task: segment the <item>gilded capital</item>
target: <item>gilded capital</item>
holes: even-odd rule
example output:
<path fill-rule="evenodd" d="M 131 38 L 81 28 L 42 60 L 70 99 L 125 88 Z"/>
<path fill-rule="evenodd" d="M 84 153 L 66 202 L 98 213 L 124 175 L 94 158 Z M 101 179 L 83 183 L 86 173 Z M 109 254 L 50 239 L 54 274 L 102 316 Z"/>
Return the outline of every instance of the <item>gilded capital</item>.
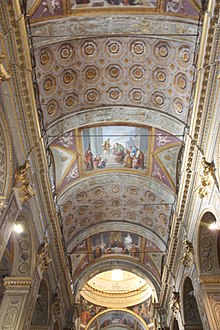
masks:
<path fill-rule="evenodd" d="M 28 277 L 27 278 L 25 277 L 26 278 L 18 277 L 5 277 L 4 280 L 4 285 L 6 288 L 11 287 L 30 287 L 32 284 L 32 279 Z"/>

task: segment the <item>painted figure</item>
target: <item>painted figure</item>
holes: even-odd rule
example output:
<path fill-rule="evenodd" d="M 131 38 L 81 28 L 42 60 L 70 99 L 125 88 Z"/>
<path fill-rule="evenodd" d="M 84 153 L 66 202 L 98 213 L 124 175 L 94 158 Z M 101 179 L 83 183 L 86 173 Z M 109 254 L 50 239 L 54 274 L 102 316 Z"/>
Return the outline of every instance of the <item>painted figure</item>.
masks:
<path fill-rule="evenodd" d="M 135 161 L 134 168 L 137 169 L 139 168 L 144 169 L 144 156 L 143 152 L 139 150 L 139 149 L 138 147 L 136 153 L 135 157 Z"/>
<path fill-rule="evenodd" d="M 130 168 L 134 167 L 133 166 L 133 157 L 131 155 L 129 150 L 127 150 L 127 154 L 125 158 L 125 167 Z"/>
<path fill-rule="evenodd" d="M 84 157 L 84 161 L 86 165 L 86 169 L 88 170 L 92 170 L 93 168 L 93 155 L 91 151 L 90 146 L 89 146 L 87 151 L 86 152 Z"/>
<path fill-rule="evenodd" d="M 124 148 L 122 144 L 118 143 L 117 144 L 116 142 L 114 151 L 115 153 L 115 159 L 114 157 L 115 162 L 120 163 L 122 163 L 124 159 L 125 155 L 124 152 Z"/>
<path fill-rule="evenodd" d="M 108 138 L 102 145 L 103 149 L 103 153 L 109 155 L 110 155 L 110 150 L 111 146 L 110 142 L 110 138 Z"/>

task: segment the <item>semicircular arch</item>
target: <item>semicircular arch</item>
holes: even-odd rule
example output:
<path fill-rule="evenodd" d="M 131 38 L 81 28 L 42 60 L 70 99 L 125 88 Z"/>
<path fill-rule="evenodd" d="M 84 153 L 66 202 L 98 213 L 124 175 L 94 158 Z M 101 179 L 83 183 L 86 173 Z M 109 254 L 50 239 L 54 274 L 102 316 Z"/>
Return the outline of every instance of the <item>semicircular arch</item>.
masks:
<path fill-rule="evenodd" d="M 80 293 L 85 284 L 92 278 L 98 274 L 107 271 L 115 269 L 120 264 L 120 269 L 126 271 L 131 272 L 136 275 L 144 279 L 155 291 L 155 296 L 158 296 L 160 286 L 158 282 L 152 274 L 147 268 L 142 265 L 138 265 L 134 261 L 122 259 L 121 258 L 120 262 L 115 259 L 110 258 L 107 260 L 103 260 L 96 263 L 92 264 L 80 273 L 75 280 L 73 279 L 74 294 L 76 303 L 80 301 Z"/>

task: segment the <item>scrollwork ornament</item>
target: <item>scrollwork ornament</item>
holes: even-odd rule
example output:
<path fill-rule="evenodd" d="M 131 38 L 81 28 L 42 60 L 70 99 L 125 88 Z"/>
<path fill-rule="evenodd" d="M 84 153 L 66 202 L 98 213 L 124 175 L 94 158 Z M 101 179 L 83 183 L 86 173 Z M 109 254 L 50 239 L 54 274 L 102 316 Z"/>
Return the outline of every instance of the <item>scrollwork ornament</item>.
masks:
<path fill-rule="evenodd" d="M 182 259 L 181 257 L 181 262 L 183 265 L 183 266 L 188 268 L 192 265 L 193 261 L 193 247 L 192 243 L 185 239 L 183 242 L 184 246 L 184 253 Z"/>
<path fill-rule="evenodd" d="M 26 200 L 27 202 L 35 193 L 33 189 L 30 184 L 28 176 L 28 170 L 30 167 L 30 162 L 26 160 L 25 164 L 19 167 L 15 174 L 15 181 L 14 186 L 17 188 L 20 200 L 23 204 Z"/>
<path fill-rule="evenodd" d="M 53 260 L 49 257 L 48 252 L 48 247 L 49 243 L 47 237 L 45 237 L 43 242 L 41 244 L 38 250 L 37 259 L 37 267 L 39 267 L 42 274 L 47 270 L 49 263 Z"/>

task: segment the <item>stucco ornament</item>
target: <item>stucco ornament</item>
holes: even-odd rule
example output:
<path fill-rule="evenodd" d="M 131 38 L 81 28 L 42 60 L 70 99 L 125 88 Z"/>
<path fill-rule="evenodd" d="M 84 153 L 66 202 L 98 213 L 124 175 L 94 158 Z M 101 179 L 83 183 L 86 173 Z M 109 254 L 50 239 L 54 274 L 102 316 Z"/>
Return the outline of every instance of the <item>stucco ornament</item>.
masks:
<path fill-rule="evenodd" d="M 184 248 L 184 253 L 181 259 L 181 263 L 182 263 L 184 267 L 190 267 L 193 261 L 193 247 L 192 243 L 185 239 L 183 242 Z"/>
<path fill-rule="evenodd" d="M 198 191 L 200 198 L 207 197 L 209 194 L 211 190 L 211 183 L 212 185 L 213 181 L 216 181 L 215 174 L 215 167 L 214 162 L 208 163 L 205 158 L 203 158 L 202 163 L 203 170 L 203 174 L 201 176 L 201 183 L 199 187 Z"/>
<path fill-rule="evenodd" d="M 48 247 L 49 243 L 47 237 L 45 237 L 43 241 L 39 247 L 37 257 L 37 267 L 38 265 L 42 273 L 43 273 L 47 270 L 49 263 L 53 260 L 49 257 L 48 252 Z"/>

